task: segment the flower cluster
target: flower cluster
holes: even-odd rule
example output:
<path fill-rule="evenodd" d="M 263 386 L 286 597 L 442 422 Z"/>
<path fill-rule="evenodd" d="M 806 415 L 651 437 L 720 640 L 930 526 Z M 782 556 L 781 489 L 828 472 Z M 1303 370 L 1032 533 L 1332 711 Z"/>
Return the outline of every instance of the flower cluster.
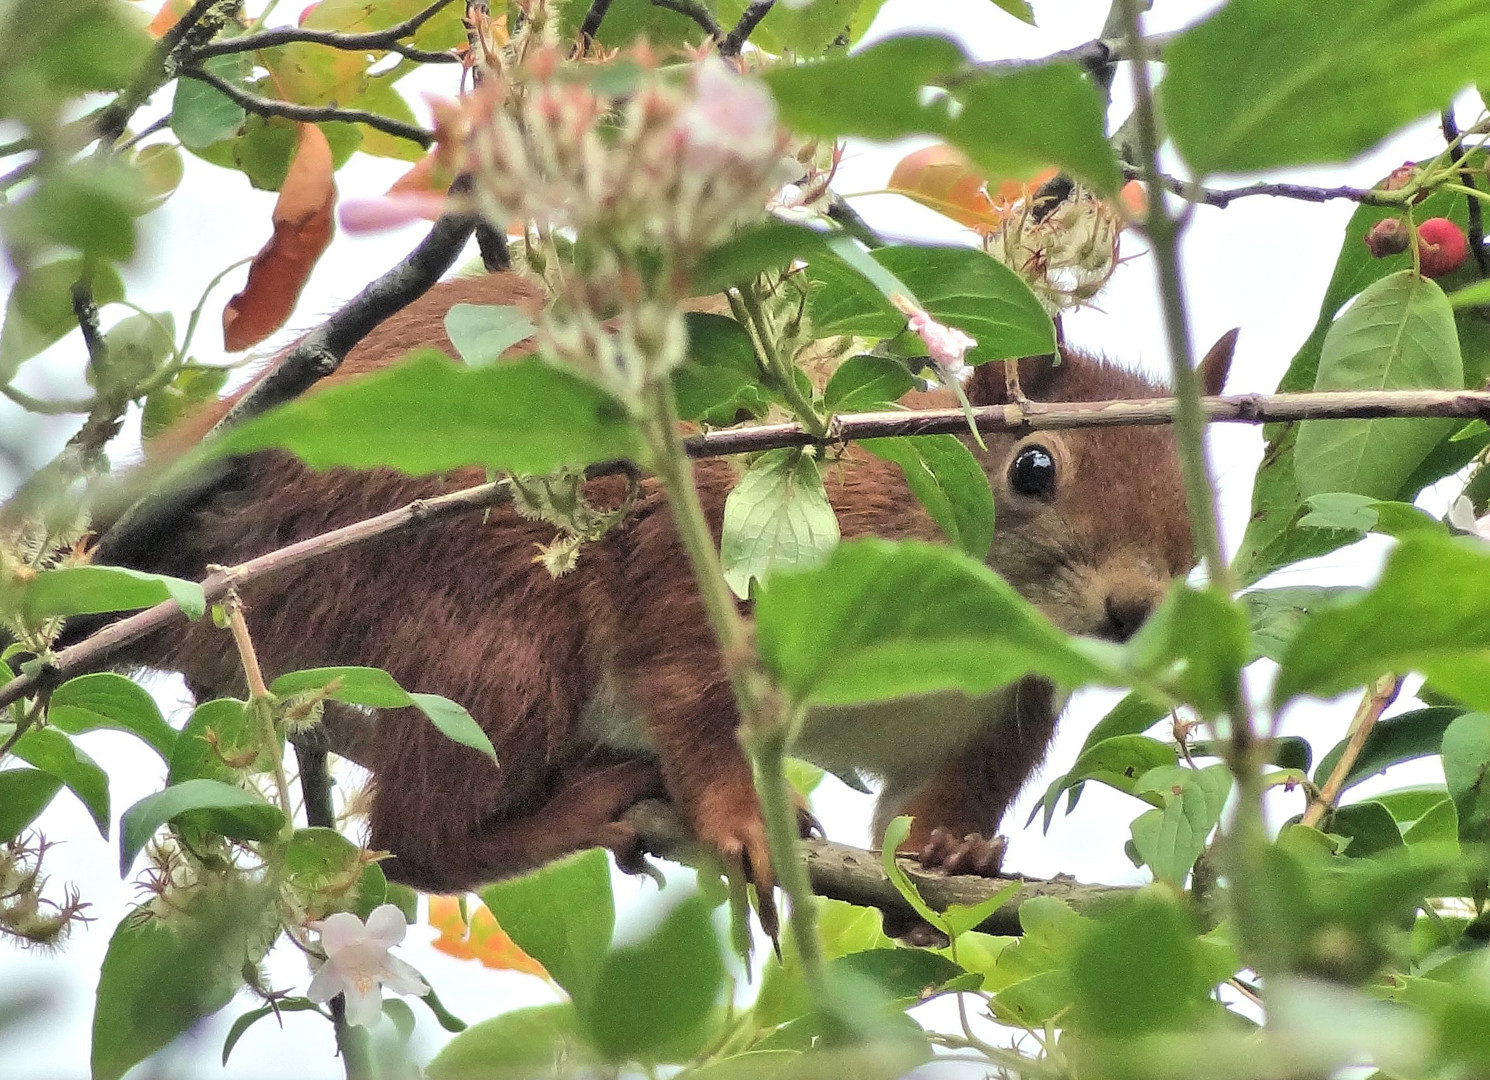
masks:
<path fill-rule="evenodd" d="M 1089 189 L 1077 182 L 1064 197 L 1025 197 L 1004 217 L 1000 225 L 982 236 L 985 251 L 1024 278 L 1051 314 L 1090 303 L 1110 278 L 1118 262 L 1118 240 L 1123 221 L 1115 210 Z"/>
<path fill-rule="evenodd" d="M 712 54 L 672 72 L 658 69 L 646 50 L 606 64 L 564 65 L 558 46 L 547 44 L 527 49 L 521 60 L 495 62 L 471 107 L 467 156 L 477 207 L 503 230 L 515 219 L 529 228 L 530 267 L 547 271 L 556 299 L 539 329 L 548 352 L 586 371 L 623 398 L 634 398 L 643 385 L 681 363 L 687 340 L 678 304 L 689 294 L 688 281 L 699 257 L 750 219 L 761 218 L 772 193 L 803 170 L 782 175 L 786 143 L 768 90 Z"/>

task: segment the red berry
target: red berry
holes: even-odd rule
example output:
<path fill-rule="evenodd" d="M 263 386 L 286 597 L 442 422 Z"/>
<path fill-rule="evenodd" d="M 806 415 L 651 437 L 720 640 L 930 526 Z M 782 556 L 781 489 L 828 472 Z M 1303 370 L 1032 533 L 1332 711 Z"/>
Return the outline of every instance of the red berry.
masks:
<path fill-rule="evenodd" d="M 1406 222 L 1399 218 L 1385 218 L 1377 223 L 1365 234 L 1364 240 L 1372 255 L 1378 259 L 1402 253 L 1410 247 L 1410 229 Z"/>
<path fill-rule="evenodd" d="M 1464 233 L 1455 223 L 1446 218 L 1439 217 L 1424 221 L 1418 228 L 1420 271 L 1424 277 L 1436 278 L 1453 272 L 1463 265 L 1468 255 L 1468 243 Z"/>

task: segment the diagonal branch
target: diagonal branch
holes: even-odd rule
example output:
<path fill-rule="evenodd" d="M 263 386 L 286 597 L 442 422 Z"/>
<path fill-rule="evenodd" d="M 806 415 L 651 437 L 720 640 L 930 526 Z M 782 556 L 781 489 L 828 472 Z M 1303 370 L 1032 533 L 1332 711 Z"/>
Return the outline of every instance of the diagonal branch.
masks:
<path fill-rule="evenodd" d="M 1280 197 L 1314 203 L 1322 203 L 1340 199 L 1373 206 L 1401 206 L 1406 201 L 1400 192 L 1348 186 L 1320 187 L 1290 183 L 1261 182 L 1233 189 L 1214 189 L 1158 172 L 1158 181 L 1165 189 L 1195 204 L 1224 208 L 1237 199 L 1258 196 Z M 1124 161 L 1123 170 L 1127 179 L 1143 179 L 1140 169 Z"/>
<path fill-rule="evenodd" d="M 713 14 L 701 0 L 651 0 L 653 6 L 670 10 L 691 19 L 716 41 L 725 37 L 725 31 Z"/>
<path fill-rule="evenodd" d="M 734 27 L 724 38 L 719 47 L 719 54 L 726 57 L 738 56 L 747 40 L 759 24 L 772 10 L 775 0 L 752 0 Z"/>
<path fill-rule="evenodd" d="M 374 112 L 330 106 L 307 106 L 256 95 L 200 67 L 186 66 L 179 73 L 184 77 L 204 82 L 249 112 L 265 116 L 276 116 L 299 121 L 315 123 L 333 121 L 366 124 L 375 129 L 413 142 L 426 149 L 435 141 L 433 133 L 417 125 L 405 123 Z"/>
<path fill-rule="evenodd" d="M 206 59 L 217 56 L 265 49 L 293 43 L 319 44 L 346 51 L 392 51 L 421 62 L 459 62 L 459 58 L 452 53 L 429 52 L 404 44 L 400 40 L 414 33 L 426 22 L 449 4 L 452 0 L 436 0 L 431 5 L 402 22 L 378 31 L 359 33 L 349 33 L 297 27 L 282 27 L 208 44 L 193 51 L 188 59 L 195 65 Z"/>
<path fill-rule="evenodd" d="M 1425 416 L 1490 419 L 1490 391 L 1336 391 L 1277 395 L 1203 398 L 1200 405 L 1208 421 L 1257 424 L 1308 419 L 1348 419 Z M 229 587 L 330 552 L 456 514 L 499 504 L 508 498 L 504 480 L 413 503 L 366 520 L 307 539 L 207 577 L 201 584 L 209 602 L 221 597 Z M 835 417 L 826 435 L 816 438 L 796 423 L 765 425 L 691 435 L 683 441 L 690 457 L 705 458 L 811 444 L 830 446 L 857 439 L 966 432 L 967 418 L 960 409 L 863 413 Z M 1172 423 L 1177 408 L 1174 398 L 1048 405 L 1030 402 L 1022 406 L 984 406 L 971 410 L 976 427 L 982 432 L 1019 432 L 1118 426 L 1148 426 Z M 0 685 L 0 707 L 100 664 L 109 654 L 178 619 L 181 611 L 173 600 L 114 623 L 57 653 L 48 666 Z M 630 462 L 614 461 L 592 466 L 586 474 L 593 477 L 633 471 Z M 104 540 L 116 547 L 128 542 L 112 540 L 113 530 Z M 132 527 L 148 531 L 150 513 L 144 523 Z"/>

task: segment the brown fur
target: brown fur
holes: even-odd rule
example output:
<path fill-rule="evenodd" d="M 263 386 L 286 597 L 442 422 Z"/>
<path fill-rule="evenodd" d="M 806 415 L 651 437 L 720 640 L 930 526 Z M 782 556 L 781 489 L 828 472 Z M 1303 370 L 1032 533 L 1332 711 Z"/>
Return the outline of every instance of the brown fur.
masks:
<path fill-rule="evenodd" d="M 243 590 L 251 628 L 266 675 L 323 665 L 365 664 L 383 667 L 408 689 L 442 694 L 466 706 L 492 739 L 500 765 L 448 740 L 410 709 L 382 714 L 369 761 L 375 780 L 370 843 L 394 854 L 389 874 L 422 888 L 452 890 L 511 875 L 592 843 L 624 848 L 628 838 L 616 819 L 638 797 L 665 792 L 686 811 L 700 838 L 764 871 L 764 844 L 750 770 L 737 742 L 734 701 L 664 498 L 650 481 L 626 525 L 585 549 L 575 572 L 554 581 L 531 557 L 554 531 L 503 509 L 372 542 L 297 566 Z M 998 530 L 989 562 L 1054 620 L 1072 632 L 1112 634 L 1110 603 L 1148 607 L 1193 560 L 1173 442 L 1167 428 L 1134 428 L 992 437 L 982 458 L 996 490 Z M 314 473 L 284 454 L 264 453 L 252 457 L 243 482 L 192 513 L 172 551 L 158 553 L 158 565 L 230 564 L 408 502 L 482 480 L 476 471 L 413 479 L 387 470 Z M 887 775 L 880 828 L 888 810 L 903 807 L 919 815 L 913 843 L 937 826 L 988 835 L 1046 750 L 1060 706 L 1049 686 L 1031 679 L 987 709 L 989 720 L 975 737 L 950 748 L 932 774 Z M 894 467 L 854 449 L 824 477 L 845 536 L 939 538 Z M 508 275 L 446 282 L 374 333 L 349 358 L 337 380 L 382 367 L 418 344 L 448 347 L 440 320 L 453 302 L 537 304 L 536 290 Z M 241 693 L 244 680 L 228 638 L 205 621 L 158 634 L 123 660 L 181 671 L 204 693 Z M 1077 353 L 1067 353 L 1062 365 L 1025 361 L 1024 385 L 1033 398 L 1053 401 L 1152 396 L 1165 391 L 1140 377 Z M 1005 474 L 1014 451 L 1037 441 L 1057 457 L 1060 487 L 1053 501 L 1038 502 L 1010 492 Z M 716 539 L 734 470 L 726 461 L 703 461 L 695 469 L 701 497 Z M 1002 370 L 981 368 L 968 390 L 979 404 L 1004 400 Z M 226 405 L 187 422 L 170 440 L 174 450 L 201 436 Z M 616 715 L 632 718 L 645 731 L 650 753 L 613 735 Z M 616 499 L 620 481 L 592 484 L 596 500 Z M 1230 348 L 1206 375 L 1213 390 L 1223 375 Z"/>

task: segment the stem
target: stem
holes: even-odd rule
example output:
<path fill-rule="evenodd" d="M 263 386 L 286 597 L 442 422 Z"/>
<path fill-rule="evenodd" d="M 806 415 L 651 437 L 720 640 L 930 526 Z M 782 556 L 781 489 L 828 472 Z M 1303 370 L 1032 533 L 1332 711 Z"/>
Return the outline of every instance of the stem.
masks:
<path fill-rule="evenodd" d="M 745 287 L 726 294 L 738 322 L 744 323 L 754 331 L 753 336 L 760 354 L 761 365 L 766 373 L 776 384 L 797 419 L 811 435 L 821 437 L 826 434 L 827 426 L 797 385 L 794 368 L 785 361 L 769 329 L 769 324 L 753 288 Z"/>
<path fill-rule="evenodd" d="M 288 782 L 283 761 L 283 752 L 274 720 L 271 695 L 265 683 L 252 640 L 243 614 L 242 603 L 235 590 L 230 590 L 222 605 L 246 676 L 249 692 L 249 708 L 257 713 L 262 725 L 265 750 L 270 759 L 279 803 L 285 815 L 284 834 L 287 838 L 294 828 L 294 817 Z"/>
<path fill-rule="evenodd" d="M 828 1002 L 825 968 L 817 931 L 812 891 L 797 843 L 797 826 L 783 767 L 787 730 L 782 699 L 759 669 L 748 630 L 724 578 L 718 551 L 693 480 L 692 467 L 682 439 L 670 382 L 657 379 L 643 391 L 648 415 L 643 423 L 654 470 L 667 495 L 676 528 L 687 554 L 710 622 L 720 646 L 726 670 L 734 690 L 741 718 L 741 737 L 750 758 L 775 873 L 788 900 L 790 925 L 808 987 L 818 1002 Z"/>
<path fill-rule="evenodd" d="M 1236 582 L 1221 549 L 1215 489 L 1204 444 L 1205 419 L 1188 327 L 1186 298 L 1180 264 L 1179 238 L 1183 227 L 1169 213 L 1160 181 L 1157 115 L 1139 21 L 1141 0 L 1120 0 L 1124 34 L 1130 44 L 1141 170 L 1152 196 L 1143 227 L 1154 252 L 1175 396 L 1174 428 L 1195 544 L 1211 586 L 1229 598 L 1236 593 Z M 1238 799 L 1225 849 L 1240 940 L 1255 969 L 1265 975 L 1275 969 L 1273 937 L 1268 922 L 1267 878 L 1263 860 L 1268 841 L 1262 811 L 1262 791 L 1259 746 L 1240 674 L 1228 690 L 1230 725 L 1228 764 L 1236 780 Z"/>
<path fill-rule="evenodd" d="M 1396 699 L 1402 684 L 1401 677 L 1389 675 L 1378 680 L 1368 688 L 1356 712 L 1349 729 L 1345 747 L 1325 783 L 1308 806 L 1300 823 L 1309 827 L 1317 827 L 1327 813 L 1334 805 L 1370 733 L 1386 708 Z"/>

